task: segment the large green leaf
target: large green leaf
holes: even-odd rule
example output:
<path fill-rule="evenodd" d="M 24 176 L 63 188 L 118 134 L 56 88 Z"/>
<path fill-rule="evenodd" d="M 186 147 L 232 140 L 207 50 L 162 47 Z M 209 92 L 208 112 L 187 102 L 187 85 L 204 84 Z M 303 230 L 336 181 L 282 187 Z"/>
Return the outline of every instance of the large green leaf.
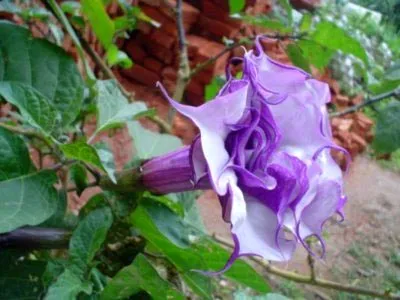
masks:
<path fill-rule="evenodd" d="M 82 0 L 81 3 L 82 9 L 84 14 L 88 19 L 92 27 L 94 32 L 104 47 L 107 48 L 112 44 L 112 42 L 115 30 L 113 22 L 108 15 L 103 4 L 102 0 Z"/>
<path fill-rule="evenodd" d="M 115 161 L 113 153 L 109 146 L 104 142 L 99 142 L 94 145 L 94 146 L 99 157 L 103 168 L 106 172 L 109 177 L 112 181 L 113 183 L 117 183 L 117 181 L 115 175 L 116 168 L 115 165 Z"/>
<path fill-rule="evenodd" d="M 67 158 L 74 159 L 90 164 L 99 168 L 105 170 L 102 164 L 99 156 L 95 148 L 83 141 L 79 141 L 69 144 L 64 144 L 60 146 L 60 147 L 64 154 Z"/>
<path fill-rule="evenodd" d="M 391 102 L 383 109 L 378 112 L 376 129 L 374 142 L 372 143 L 373 147 L 377 152 L 384 153 L 389 153 L 397 150 L 400 146 L 400 102 Z"/>
<path fill-rule="evenodd" d="M 286 52 L 288 55 L 293 64 L 300 68 L 309 73 L 311 73 L 309 62 L 303 55 L 301 48 L 295 44 L 289 44 L 286 49 Z"/>
<path fill-rule="evenodd" d="M 76 188 L 76 192 L 78 196 L 80 196 L 87 186 L 88 182 L 87 177 L 87 171 L 86 167 L 82 164 L 80 163 L 76 163 L 69 168 L 69 172 L 71 179 L 74 183 Z"/>
<path fill-rule="evenodd" d="M 141 254 L 139 254 L 131 265 L 127 266 L 117 273 L 113 279 L 109 282 L 101 295 L 101 300 L 113 300 L 126 299 L 142 290 L 146 291 L 154 300 L 175 299 L 185 299 L 184 295 L 180 294 L 171 284 L 161 278 L 160 276 L 148 260 Z"/>
<path fill-rule="evenodd" d="M 242 11 L 245 6 L 246 2 L 245 0 L 229 0 L 229 7 L 230 13 L 237 13 L 241 11 Z"/>
<path fill-rule="evenodd" d="M 387 70 L 386 71 L 385 78 L 392 81 L 400 81 L 400 62 L 398 62 Z"/>
<path fill-rule="evenodd" d="M 177 149 L 183 144 L 180 139 L 174 136 L 167 134 L 162 134 L 145 129 L 138 121 L 133 121 L 128 123 L 128 128 L 129 132 L 133 139 L 137 157 L 140 159 L 146 159 L 164 154 Z"/>
<path fill-rule="evenodd" d="M 4 98 L 4 99 L 17 107 L 26 121 L 32 126 L 40 129 L 48 135 L 56 128 L 58 113 L 50 101 L 34 88 L 27 84 L 14 81 L 5 81 L 0 83 L 0 96 Z"/>
<path fill-rule="evenodd" d="M 146 105 L 142 102 L 129 103 L 125 96 L 121 92 L 119 88 L 114 80 L 107 80 L 103 81 L 98 81 L 96 84 L 98 96 L 97 97 L 98 116 L 97 121 L 97 128 L 96 133 L 113 127 L 119 125 L 124 122 L 131 120 L 137 115 L 147 110 Z"/>
<path fill-rule="evenodd" d="M 167 207 L 160 203 L 155 202 L 151 201 L 146 201 L 148 202 L 142 204 L 142 206 L 146 211 L 160 232 L 178 247 L 185 248 L 190 246 L 192 240 L 196 238 L 203 233 L 196 228 L 195 228 L 188 222 L 183 218 L 176 214 Z"/>
<path fill-rule="evenodd" d="M 384 93 L 389 92 L 398 88 L 400 88 L 400 80 L 384 80 L 384 81 L 377 83 L 369 85 L 368 88 L 373 94 L 380 94 Z"/>
<path fill-rule="evenodd" d="M 0 182 L 0 189 L 1 193 L 0 200 L 0 233 L 7 232 L 25 225 L 36 225 L 41 223 L 53 215 L 57 206 L 56 200 L 58 199 L 57 192 L 53 186 L 57 179 L 55 173 L 51 171 L 44 171 L 17 177 Z"/>
<path fill-rule="evenodd" d="M 281 33 L 287 33 L 291 31 L 292 30 L 280 21 L 275 19 L 272 19 L 268 16 L 262 15 L 256 16 L 246 15 L 241 17 L 241 19 L 247 23 L 257 26 L 263 27 L 267 29 L 274 30 Z"/>
<path fill-rule="evenodd" d="M 69 124 L 76 118 L 80 111 L 83 100 L 83 96 L 84 84 L 74 61 L 63 49 L 43 39 L 36 39 L 32 37 L 28 29 L 5 21 L 0 21 L 0 81 L 18 82 L 35 89 L 37 93 L 43 96 L 57 111 L 61 117 L 61 124 L 65 126 Z"/>
<path fill-rule="evenodd" d="M 28 173 L 32 170 L 33 166 L 30 159 L 29 152 L 24 142 L 21 138 L 7 130 L 3 128 L 0 128 L 0 181 L 6 180 L 11 178 L 18 177 L 24 175 Z"/>
<path fill-rule="evenodd" d="M 56 282 L 50 286 L 48 291 L 44 299 L 47 300 L 76 300 L 79 293 L 84 292 L 87 294 L 90 294 L 92 290 L 92 285 L 88 282 L 84 282 L 72 271 L 67 269 L 58 277 Z"/>
<path fill-rule="evenodd" d="M 311 35 L 311 39 L 314 41 L 327 48 L 335 51 L 340 50 L 345 53 L 354 55 L 356 57 L 360 58 L 364 62 L 365 66 L 368 66 L 368 58 L 365 50 L 359 41 L 350 36 L 345 30 L 330 22 L 324 21 L 317 24 L 315 31 Z"/>
<path fill-rule="evenodd" d="M 92 212 L 82 220 L 74 231 L 69 245 L 71 262 L 77 266 L 83 273 L 94 258 L 96 253 L 100 248 L 104 242 L 108 231 L 112 224 L 113 220 L 112 214 L 110 208 L 101 208 Z"/>
<path fill-rule="evenodd" d="M 2 267 L 0 274 L 0 299 L 20 299 L 33 300 L 40 299 L 40 296 L 43 290 L 40 279 L 45 269 L 45 262 L 28 260 L 26 258 L 22 260 L 18 258 L 22 256 L 12 251 L 2 249 L 0 257 L 0 263 Z"/>
<path fill-rule="evenodd" d="M 289 25 L 292 25 L 293 21 L 293 15 L 292 10 L 293 10 L 291 5 L 289 1 L 290 0 L 278 0 L 280 5 L 284 8 L 286 12 Z"/>
<path fill-rule="evenodd" d="M 192 269 L 203 270 L 218 270 L 222 268 L 230 256 L 229 252 L 210 240 L 203 238 L 188 248 L 183 249 L 175 245 L 163 236 L 144 207 L 139 206 L 132 215 L 131 219 L 134 226 L 140 230 L 141 235 L 145 237 L 151 244 L 155 248 L 166 256 L 177 268 L 187 282 L 194 290 L 205 298 L 209 298 L 211 294 L 210 282 L 203 275 L 193 272 Z M 265 280 L 243 261 L 239 260 L 223 275 L 240 283 L 248 286 L 260 292 L 269 292 L 269 287 Z"/>
<path fill-rule="evenodd" d="M 308 40 L 301 40 L 297 42 L 297 44 L 300 48 L 302 50 L 302 54 L 311 64 L 320 69 L 326 67 L 329 63 L 334 53 L 334 50 L 329 49 L 315 42 Z"/>

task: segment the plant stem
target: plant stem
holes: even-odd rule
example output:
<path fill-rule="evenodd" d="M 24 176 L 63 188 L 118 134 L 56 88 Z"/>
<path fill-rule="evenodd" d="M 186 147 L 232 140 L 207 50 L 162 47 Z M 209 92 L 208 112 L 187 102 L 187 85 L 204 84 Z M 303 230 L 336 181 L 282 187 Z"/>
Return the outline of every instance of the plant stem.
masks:
<path fill-rule="evenodd" d="M 387 291 L 383 292 L 356 287 L 322 279 L 316 277 L 299 275 L 293 272 L 282 270 L 273 266 L 268 262 L 260 258 L 253 256 L 251 256 L 248 258 L 264 268 L 264 270 L 271 274 L 296 282 L 314 286 L 346 292 L 354 294 L 363 295 L 384 299 L 400 299 L 400 296 L 397 296 Z M 218 236 L 214 235 L 213 238 L 219 243 L 225 246 L 232 248 L 233 246 L 231 243 Z"/>
<path fill-rule="evenodd" d="M 0 249 L 12 248 L 13 249 L 59 249 L 68 248 L 69 240 L 71 236 L 71 232 L 67 230 L 55 228 L 33 227 L 23 227 L 7 233 L 0 234 Z"/>
<path fill-rule="evenodd" d="M 47 138 L 38 132 L 34 130 L 24 129 L 20 127 L 16 126 L 13 126 L 2 123 L 0 123 L 0 127 L 4 128 L 14 133 L 23 135 L 29 138 L 35 138 L 41 141 L 47 145 L 51 150 L 53 146 L 52 145 Z"/>
<path fill-rule="evenodd" d="M 357 111 L 364 107 L 374 104 L 380 101 L 388 98 L 394 96 L 399 96 L 400 94 L 400 88 L 397 88 L 393 90 L 385 93 L 380 94 L 374 97 L 369 98 L 369 99 L 361 103 L 348 108 L 344 110 L 339 112 L 331 113 L 330 116 L 331 118 L 336 117 L 343 116 Z"/>
<path fill-rule="evenodd" d="M 178 34 L 178 43 L 180 55 L 180 61 L 179 65 L 178 76 L 174 93 L 173 97 L 176 101 L 180 102 L 182 101 L 185 89 L 190 80 L 190 68 L 188 54 L 187 49 L 187 45 L 184 28 L 183 21 L 182 4 L 182 0 L 177 0 L 175 11 Z M 171 124 L 175 115 L 175 109 L 172 107 L 170 107 L 167 120 L 168 120 L 168 124 Z"/>

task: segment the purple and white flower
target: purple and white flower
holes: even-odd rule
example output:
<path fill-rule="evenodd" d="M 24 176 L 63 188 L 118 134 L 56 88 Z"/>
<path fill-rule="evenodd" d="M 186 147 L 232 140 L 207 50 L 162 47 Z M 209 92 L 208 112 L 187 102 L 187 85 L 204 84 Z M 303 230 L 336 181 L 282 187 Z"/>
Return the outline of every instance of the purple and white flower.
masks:
<path fill-rule="evenodd" d="M 224 270 L 228 268 L 236 258 L 245 255 L 258 255 L 268 260 L 285 261 L 291 258 L 298 242 L 309 248 L 304 240 L 312 235 L 319 239 L 323 248 L 322 227 L 325 221 L 337 213 L 343 217 L 342 209 L 346 201 L 343 191 L 342 171 L 330 155 L 331 149 L 343 150 L 333 143 L 326 105 L 330 100 L 329 87 L 298 68 L 281 64 L 269 58 L 263 50 L 258 36 L 255 49 L 247 52 L 243 58 L 243 77 L 235 80 L 227 71 L 227 82 L 214 100 L 197 107 L 180 104 L 171 99 L 160 84 L 161 90 L 174 108 L 194 122 L 201 133 L 190 146 L 164 156 L 151 160 L 143 165 L 143 182 L 150 190 L 160 193 L 176 192 L 186 190 L 211 188 L 218 194 L 223 210 L 223 219 L 230 223 L 235 249 Z"/>

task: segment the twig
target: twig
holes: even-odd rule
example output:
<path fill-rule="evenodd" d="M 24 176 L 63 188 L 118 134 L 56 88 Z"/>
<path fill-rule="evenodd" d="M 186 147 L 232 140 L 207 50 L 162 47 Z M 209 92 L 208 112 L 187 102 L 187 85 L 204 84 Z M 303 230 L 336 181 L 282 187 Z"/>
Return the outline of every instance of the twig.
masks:
<path fill-rule="evenodd" d="M 34 130 L 24 129 L 20 127 L 16 126 L 12 126 L 2 123 L 0 123 L 0 127 L 4 128 L 12 132 L 23 135 L 30 138 L 35 138 L 43 142 L 44 142 L 51 150 L 53 146 L 52 145 L 45 136 Z"/>
<path fill-rule="evenodd" d="M 345 115 L 351 113 L 355 112 L 362 108 L 373 104 L 393 96 L 399 96 L 400 94 L 400 89 L 398 88 L 397 88 L 393 90 L 392 91 L 381 94 L 371 98 L 357 105 L 350 107 L 349 108 L 339 112 L 335 112 L 330 114 L 330 117 L 337 117 Z"/>
<path fill-rule="evenodd" d="M 269 263 L 257 257 L 251 256 L 250 255 L 249 259 L 255 262 L 263 267 L 265 271 L 271 274 L 296 282 L 314 286 L 346 292 L 360 295 L 364 295 L 384 299 L 395 299 L 399 300 L 400 296 L 396 296 L 388 291 L 382 292 L 343 284 L 318 278 L 312 279 L 312 276 L 305 276 L 297 274 L 293 272 L 287 271 L 282 270 L 273 266 Z M 213 238 L 221 244 L 231 248 L 234 246 L 231 243 L 218 236 L 214 235 Z"/>
<path fill-rule="evenodd" d="M 183 22 L 182 9 L 182 0 L 177 0 L 175 11 L 178 34 L 178 43 L 180 55 L 180 61 L 179 65 L 178 76 L 174 93 L 173 97 L 176 101 L 180 102 L 182 101 L 185 89 L 190 80 L 190 68 L 185 34 Z M 171 124 L 173 120 L 175 113 L 175 109 L 171 107 L 168 114 L 168 123 Z"/>

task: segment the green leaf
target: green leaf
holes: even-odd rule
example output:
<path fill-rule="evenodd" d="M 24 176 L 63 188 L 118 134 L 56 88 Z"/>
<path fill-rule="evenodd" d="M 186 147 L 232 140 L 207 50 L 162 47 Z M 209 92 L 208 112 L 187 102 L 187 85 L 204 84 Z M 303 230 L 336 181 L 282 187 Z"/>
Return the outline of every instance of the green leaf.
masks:
<path fill-rule="evenodd" d="M 289 1 L 290 0 L 279 0 L 279 4 L 285 9 L 288 20 L 289 25 L 291 26 L 293 23 L 292 7 Z"/>
<path fill-rule="evenodd" d="M 305 13 L 302 18 L 299 26 L 299 30 L 302 32 L 308 32 L 310 30 L 312 23 L 312 15 L 308 13 Z"/>
<path fill-rule="evenodd" d="M 136 150 L 136 156 L 140 159 L 146 159 L 168 153 L 169 152 L 175 150 L 181 146 L 182 146 L 181 140 L 173 135 L 157 133 L 144 128 L 138 121 L 134 121 L 132 122 L 128 122 L 128 130 L 134 141 L 134 146 Z"/>
<path fill-rule="evenodd" d="M 30 93 L 42 95 L 47 100 L 48 104 L 55 108 L 58 113 L 61 117 L 61 123 L 64 127 L 71 123 L 76 118 L 80 111 L 83 101 L 84 84 L 80 74 L 72 57 L 66 53 L 63 49 L 51 43 L 44 39 L 37 39 L 32 37 L 28 29 L 5 21 L 0 21 L 0 60 L 0 81 L 17 82 L 30 87 L 36 91 Z M 41 118 L 50 118 L 50 116 L 43 116 Z M 35 102 L 34 106 L 38 106 Z"/>
<path fill-rule="evenodd" d="M 111 45 L 107 50 L 106 55 L 107 63 L 111 66 L 118 65 L 124 68 L 130 68 L 134 65 L 132 61 L 126 53 L 118 49 L 116 45 Z"/>
<path fill-rule="evenodd" d="M 96 132 L 100 132 L 117 126 L 127 121 L 132 120 L 139 114 L 145 112 L 147 109 L 146 105 L 142 102 L 129 103 L 125 96 L 121 92 L 117 84 L 114 80 L 106 80 L 104 81 L 97 81 L 96 86 L 98 94 L 97 97 L 98 116 L 97 121 L 97 128 Z"/>
<path fill-rule="evenodd" d="M 262 15 L 258 16 L 245 15 L 240 18 L 245 22 L 255 26 L 258 26 L 272 30 L 278 31 L 280 33 L 287 33 L 291 32 L 291 29 L 289 28 L 284 24 L 282 22 L 275 19 L 271 19 L 270 17 Z"/>
<path fill-rule="evenodd" d="M 1 257 L 0 262 L 1 262 L 2 270 L 0 273 L 0 299 L 18 299 L 35 300 L 40 299 L 40 296 L 43 292 L 43 287 L 40 280 L 46 265 L 44 261 L 33 261 L 26 258 L 20 260 L 21 255 L 13 251 L 3 249 L 0 256 Z"/>
<path fill-rule="evenodd" d="M 0 182 L 0 188 L 1 192 L 0 201 L 0 233 L 8 232 L 22 226 L 29 225 L 37 225 L 43 222 L 51 216 L 52 216 L 56 209 L 57 192 L 53 186 L 57 179 L 55 173 L 51 171 L 43 171 L 39 172 L 17 177 L 4 181 Z"/>
<path fill-rule="evenodd" d="M 109 17 L 101 0 L 81 0 L 82 9 L 84 14 L 88 19 L 92 27 L 94 32 L 102 44 L 106 49 L 111 45 L 114 36 L 115 30 L 113 21 Z"/>
<path fill-rule="evenodd" d="M 345 53 L 354 55 L 362 60 L 365 66 L 368 66 L 368 58 L 365 50 L 359 41 L 358 41 L 352 37 L 343 29 L 330 22 L 324 21 L 317 24 L 315 31 L 311 35 L 311 39 L 315 42 L 331 50 L 335 51 L 340 50 Z"/>
<path fill-rule="evenodd" d="M 179 248 L 163 236 L 144 207 L 139 206 L 131 216 L 131 220 L 134 226 L 140 230 L 140 234 L 146 238 L 156 249 L 167 257 L 177 268 L 179 272 L 187 282 L 197 293 L 206 298 L 210 298 L 211 292 L 211 287 L 207 277 L 192 271 L 193 269 L 202 270 L 220 270 L 227 261 L 230 255 L 225 249 L 205 238 L 192 245 L 192 248 Z M 269 287 L 265 280 L 243 261 L 239 260 L 223 275 L 229 278 L 264 293 L 269 291 Z"/>
<path fill-rule="evenodd" d="M 300 68 L 309 73 L 311 73 L 311 72 L 308 60 L 304 57 L 302 51 L 300 47 L 294 44 L 289 44 L 286 49 L 286 52 L 289 57 L 294 65 Z"/>
<path fill-rule="evenodd" d="M 35 89 L 25 83 L 8 81 L 0 82 L 0 94 L 4 99 L 17 107 L 26 121 L 32 126 L 42 130 L 45 134 L 49 135 L 57 127 L 57 117 L 58 113 L 51 103 L 40 93 Z"/>
<path fill-rule="evenodd" d="M 73 16 L 78 15 L 81 8 L 81 4 L 77 1 L 63 1 L 60 6 L 63 11 L 64 12 L 73 15 Z"/>
<path fill-rule="evenodd" d="M 376 129 L 374 141 L 372 145 L 375 150 L 380 153 L 388 153 L 392 152 L 396 150 L 400 147 L 400 103 L 396 101 L 390 103 L 383 109 L 378 112 Z"/>
<path fill-rule="evenodd" d="M 182 248 L 186 248 L 190 246 L 194 239 L 199 238 L 197 237 L 201 234 L 205 235 L 197 229 L 192 226 L 182 218 L 176 214 L 167 207 L 160 203 L 155 202 L 151 201 L 148 201 L 141 204 L 154 223 L 157 227 L 159 231 L 173 243 L 177 246 Z"/>
<path fill-rule="evenodd" d="M 246 3 L 245 0 L 229 0 L 229 6 L 230 12 L 231 14 L 240 12 L 241 11 L 242 11 L 245 6 Z"/>
<path fill-rule="evenodd" d="M 83 273 L 94 258 L 96 253 L 105 241 L 107 233 L 112 224 L 113 220 L 112 214 L 110 208 L 101 208 L 92 212 L 82 220 L 74 231 L 69 246 L 70 259 L 73 264 L 75 264 Z"/>
<path fill-rule="evenodd" d="M 96 209 L 101 208 L 108 206 L 108 202 L 107 195 L 106 196 L 104 192 L 102 192 L 91 197 L 79 212 L 79 216 L 81 217 L 83 216 L 84 217 L 88 215 L 91 212 Z"/>
<path fill-rule="evenodd" d="M 29 173 L 33 168 L 30 157 L 28 149 L 26 145 L 22 139 L 18 136 L 3 128 L 0 128 L 0 181 L 6 180 L 12 178 L 21 176 Z"/>
<path fill-rule="evenodd" d="M 113 153 L 109 147 L 105 142 L 99 142 L 94 145 L 94 146 L 100 159 L 102 165 L 107 174 L 111 180 L 112 182 L 116 184 L 117 182 L 115 175 L 116 168 L 115 167 L 115 161 Z"/>
<path fill-rule="evenodd" d="M 205 86 L 205 100 L 208 101 L 209 101 L 215 98 L 219 91 L 225 83 L 225 80 L 218 76 L 214 77 L 211 83 Z"/>
<path fill-rule="evenodd" d="M 69 170 L 70 172 L 70 176 L 76 187 L 76 191 L 78 196 L 80 196 L 87 186 L 88 181 L 87 180 L 87 171 L 85 166 L 79 163 L 75 163 L 77 164 L 72 165 Z"/>
<path fill-rule="evenodd" d="M 386 72 L 385 77 L 387 80 L 394 81 L 400 81 L 400 63 L 398 63 L 388 69 Z"/>
<path fill-rule="evenodd" d="M 99 168 L 105 171 L 100 159 L 99 155 L 94 147 L 88 144 L 83 141 L 78 141 L 73 143 L 60 145 L 60 147 L 66 157 L 70 159 L 74 159 L 90 164 Z"/>
<path fill-rule="evenodd" d="M 185 299 L 185 296 L 181 294 L 168 282 L 162 279 L 150 262 L 141 254 L 137 255 L 137 256 L 132 264 L 124 268 L 116 274 L 114 278 L 109 282 L 101 295 L 101 300 L 113 300 L 126 299 L 142 290 L 146 291 L 150 295 L 152 299 L 158 300 L 171 299 Z"/>
<path fill-rule="evenodd" d="M 400 87 L 400 80 L 388 80 L 378 83 L 369 85 L 368 88 L 374 95 L 375 93 L 375 95 L 384 93 L 389 92 L 396 89 L 396 88 Z"/>
<path fill-rule="evenodd" d="M 311 64 L 320 69 L 322 69 L 328 65 L 334 53 L 334 50 L 329 49 L 315 42 L 308 40 L 301 40 L 297 42 L 297 46 L 301 48 L 304 58 L 308 60 Z"/>
<path fill-rule="evenodd" d="M 58 278 L 56 282 L 50 286 L 48 291 L 44 299 L 47 300 L 76 300 L 79 293 L 84 292 L 89 295 L 92 291 L 92 287 L 91 283 L 86 282 L 82 282 L 80 278 L 72 271 L 67 268 Z"/>
<path fill-rule="evenodd" d="M 56 204 L 56 208 L 55 211 L 52 216 L 43 223 L 40 224 L 40 226 L 45 227 L 63 228 L 67 227 L 66 224 L 65 220 L 67 209 L 67 198 L 66 191 L 62 190 L 58 190 L 57 192 L 57 196 L 55 200 Z"/>

